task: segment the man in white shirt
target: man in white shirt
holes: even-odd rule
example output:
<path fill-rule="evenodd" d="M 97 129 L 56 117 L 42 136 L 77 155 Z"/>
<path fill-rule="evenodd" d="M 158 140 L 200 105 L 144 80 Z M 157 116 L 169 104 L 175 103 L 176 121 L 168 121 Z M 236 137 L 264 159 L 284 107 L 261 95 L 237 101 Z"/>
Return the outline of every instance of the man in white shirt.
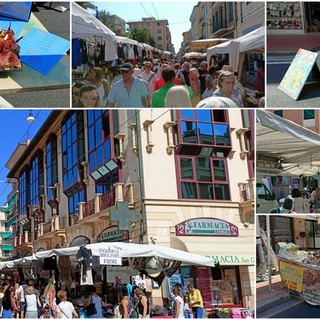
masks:
<path fill-rule="evenodd" d="M 147 89 L 146 84 L 143 80 L 133 77 L 133 65 L 130 63 L 124 63 L 120 69 L 122 79 L 113 85 L 109 93 L 107 100 L 107 107 L 126 108 L 139 108 L 148 106 L 148 100 L 149 94 Z"/>

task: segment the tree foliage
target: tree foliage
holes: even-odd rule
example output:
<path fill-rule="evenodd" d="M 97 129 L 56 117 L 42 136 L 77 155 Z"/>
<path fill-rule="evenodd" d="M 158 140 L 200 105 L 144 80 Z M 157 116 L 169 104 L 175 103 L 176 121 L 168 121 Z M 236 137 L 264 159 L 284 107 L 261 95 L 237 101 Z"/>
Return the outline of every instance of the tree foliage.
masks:
<path fill-rule="evenodd" d="M 135 40 L 141 43 L 145 43 L 150 45 L 154 47 L 155 46 L 155 42 L 151 35 L 150 31 L 146 28 L 138 29 L 139 28 L 134 28 L 131 33 L 130 36 L 130 38 Z"/>

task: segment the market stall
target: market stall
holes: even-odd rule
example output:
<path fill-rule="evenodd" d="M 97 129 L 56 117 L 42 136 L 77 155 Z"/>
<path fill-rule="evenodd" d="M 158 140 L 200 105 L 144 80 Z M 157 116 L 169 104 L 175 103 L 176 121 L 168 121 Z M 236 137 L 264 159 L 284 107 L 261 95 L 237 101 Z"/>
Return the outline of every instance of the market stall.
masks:
<path fill-rule="evenodd" d="M 211 47 L 207 49 L 208 61 L 210 61 L 210 57 L 215 54 L 229 54 L 229 63 L 234 69 L 238 71 L 240 76 L 242 71 L 242 66 L 244 59 L 244 53 L 253 52 L 264 52 L 265 42 L 265 27 L 263 26 L 256 29 L 247 34 L 240 37 Z"/>
<path fill-rule="evenodd" d="M 311 305 L 320 305 L 320 253 L 318 252 L 308 252 L 300 250 L 297 246 L 291 243 L 279 243 L 280 247 L 279 258 L 278 256 L 280 274 L 283 286 L 291 296 L 304 300 Z"/>

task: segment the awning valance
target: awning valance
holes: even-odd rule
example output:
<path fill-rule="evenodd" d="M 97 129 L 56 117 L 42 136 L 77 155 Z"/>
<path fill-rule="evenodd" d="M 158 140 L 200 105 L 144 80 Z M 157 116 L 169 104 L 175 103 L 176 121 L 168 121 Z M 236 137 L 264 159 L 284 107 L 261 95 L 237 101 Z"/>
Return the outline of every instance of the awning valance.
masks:
<path fill-rule="evenodd" d="M 189 237 L 185 236 L 183 237 L 171 236 L 171 246 L 173 248 L 208 257 L 213 259 L 223 265 L 255 265 L 255 247 L 251 237 L 209 237 L 191 236 Z"/>

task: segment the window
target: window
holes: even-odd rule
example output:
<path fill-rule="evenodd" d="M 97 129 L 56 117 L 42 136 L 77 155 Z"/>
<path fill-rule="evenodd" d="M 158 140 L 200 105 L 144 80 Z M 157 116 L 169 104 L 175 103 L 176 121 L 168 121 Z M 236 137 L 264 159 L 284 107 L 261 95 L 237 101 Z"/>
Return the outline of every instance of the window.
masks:
<path fill-rule="evenodd" d="M 158 36 L 157 38 L 160 42 L 162 40 L 162 36 Z"/>
<path fill-rule="evenodd" d="M 279 115 L 277 116 L 283 117 L 283 110 L 277 110 L 273 112 L 275 113 L 273 114 Z"/>
<path fill-rule="evenodd" d="M 100 168 L 114 157 L 118 155 L 119 143 L 118 139 L 114 139 L 114 135 L 119 134 L 118 111 L 90 110 L 87 111 L 88 119 L 88 135 L 89 169 L 90 173 Z M 118 167 L 115 168 L 104 175 L 100 173 L 101 178 L 96 180 L 96 193 L 105 193 L 111 190 L 114 183 L 119 182 Z"/>
<path fill-rule="evenodd" d="M 85 195 L 81 195 L 85 188 L 83 183 L 84 175 L 83 168 L 81 164 L 85 159 L 84 133 L 83 112 L 79 111 L 70 113 L 63 123 L 61 128 L 62 134 L 62 162 L 63 188 L 65 193 L 69 200 L 69 215 L 76 215 L 76 209 L 75 202 L 81 197 L 84 201 Z"/>
<path fill-rule="evenodd" d="M 27 207 L 29 199 L 29 171 L 27 165 L 24 170 L 19 177 L 19 207 L 20 217 L 23 217 L 27 215 Z"/>
<path fill-rule="evenodd" d="M 55 134 L 51 134 L 47 142 L 46 147 L 46 175 L 47 191 L 46 189 L 48 203 L 52 206 L 55 204 L 56 192 L 54 188 L 55 183 L 58 183 L 58 169 L 57 146 L 57 137 Z"/>
<path fill-rule="evenodd" d="M 231 23 L 234 19 L 233 10 L 233 2 L 229 2 L 229 20 Z M 240 4 L 241 6 L 241 3 Z"/>
<path fill-rule="evenodd" d="M 315 119 L 315 111 L 313 110 L 303 110 L 303 118 L 304 120 L 308 120 Z"/>
<path fill-rule="evenodd" d="M 179 189 L 181 198 L 186 199 L 200 199 L 223 200 L 230 200 L 229 186 L 228 181 L 226 165 L 226 160 L 224 159 L 203 157 L 191 157 L 179 156 L 180 180 L 180 187 Z"/>
<path fill-rule="evenodd" d="M 42 203 L 41 202 L 41 197 L 40 199 L 41 194 L 44 194 L 44 180 L 43 159 L 43 153 L 42 151 L 38 151 L 36 155 L 31 162 L 30 175 L 30 205 L 33 206 L 37 206 Z"/>
<path fill-rule="evenodd" d="M 225 110 L 180 110 L 175 113 L 177 124 L 175 129 L 177 150 L 176 151 L 178 179 L 178 193 L 180 198 L 185 199 L 200 199 L 223 200 L 230 200 L 229 182 L 227 171 L 227 162 L 226 158 L 231 148 L 231 143 L 228 119 L 228 112 Z"/>

